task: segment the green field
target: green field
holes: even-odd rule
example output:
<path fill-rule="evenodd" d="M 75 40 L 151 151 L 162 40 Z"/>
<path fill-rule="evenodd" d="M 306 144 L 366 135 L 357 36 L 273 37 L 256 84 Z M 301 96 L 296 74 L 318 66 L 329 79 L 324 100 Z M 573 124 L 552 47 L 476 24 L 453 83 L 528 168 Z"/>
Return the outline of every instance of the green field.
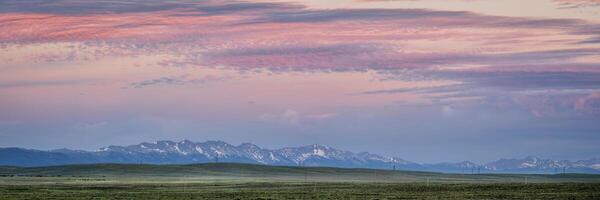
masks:
<path fill-rule="evenodd" d="M 60 166 L 54 167 L 22 168 L 0 167 L 0 199 L 600 199 L 600 176 L 583 174 L 544 175 L 496 174 L 449 174 L 421 172 L 359 169 L 282 167 L 242 164 L 215 163 L 192 165 L 121 165 L 113 164 Z"/>

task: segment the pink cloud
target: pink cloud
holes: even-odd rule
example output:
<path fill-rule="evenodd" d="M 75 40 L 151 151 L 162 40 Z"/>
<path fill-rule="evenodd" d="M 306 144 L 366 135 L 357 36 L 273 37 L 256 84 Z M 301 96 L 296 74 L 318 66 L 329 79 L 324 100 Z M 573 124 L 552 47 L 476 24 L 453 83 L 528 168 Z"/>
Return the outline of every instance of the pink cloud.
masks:
<path fill-rule="evenodd" d="M 414 80 L 431 79 L 455 80 L 468 83 L 457 89 L 465 91 L 465 87 L 484 88 L 501 88 L 509 92 L 534 89 L 547 85 L 568 87 L 568 89 L 596 88 L 595 76 L 590 76 L 585 73 L 598 73 L 598 62 L 593 61 L 600 51 L 597 43 L 585 42 L 597 36 L 600 25 L 584 20 L 493 16 L 467 12 L 445 11 L 418 9 L 310 9 L 295 5 L 282 3 L 264 4 L 211 2 L 207 4 L 198 3 L 172 5 L 159 9 L 150 4 L 148 10 L 130 8 L 111 11 L 112 7 L 97 9 L 90 6 L 91 11 L 74 13 L 29 11 L 0 12 L 0 42 L 10 45 L 59 42 L 102 43 L 103 47 L 89 54 L 131 57 L 145 53 L 156 55 L 163 54 L 176 55 L 159 63 L 164 66 L 222 67 L 243 70 L 266 69 L 275 72 L 300 70 L 321 72 L 377 70 L 383 73 L 405 73 L 393 78 Z M 168 77 L 147 81 L 163 83 L 178 83 L 182 81 Z M 29 55 L 34 59 L 47 60 L 55 55 Z M 571 79 L 584 80 L 573 84 L 566 81 Z M 561 1 L 565 3 L 575 3 L 575 1 Z M 70 61 L 66 55 L 63 60 Z"/>

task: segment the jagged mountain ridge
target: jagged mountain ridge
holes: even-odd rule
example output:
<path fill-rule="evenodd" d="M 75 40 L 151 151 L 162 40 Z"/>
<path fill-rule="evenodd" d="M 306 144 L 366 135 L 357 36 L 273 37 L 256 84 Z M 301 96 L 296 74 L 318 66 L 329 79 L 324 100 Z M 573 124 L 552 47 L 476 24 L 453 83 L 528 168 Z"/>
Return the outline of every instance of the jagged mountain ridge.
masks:
<path fill-rule="evenodd" d="M 250 143 L 245 143 L 235 146 L 222 141 L 209 141 L 201 143 L 195 143 L 188 140 L 184 140 L 180 142 L 164 141 L 160 141 L 153 143 L 144 143 L 124 147 L 120 146 L 111 146 L 103 148 L 96 152 L 98 154 L 117 153 L 129 155 L 151 155 L 155 157 L 170 160 L 168 163 L 182 163 L 175 160 L 165 158 L 168 157 L 176 158 L 181 157 L 189 158 L 191 162 L 236 162 L 251 163 L 273 165 L 293 165 L 316 166 L 360 167 L 388 168 L 393 165 L 398 164 L 410 164 L 411 162 L 403 160 L 399 158 L 390 158 L 364 152 L 356 154 L 348 151 L 339 150 L 331 147 L 317 144 L 299 147 L 288 147 L 275 150 L 264 149 Z M 163 163 L 155 160 L 150 163 Z"/>
<path fill-rule="evenodd" d="M 259 147 L 251 143 L 245 143 L 235 146 L 222 141 L 209 141 L 198 143 L 187 140 L 178 142 L 168 141 L 159 141 L 152 143 L 145 142 L 136 145 L 122 146 L 108 146 L 95 151 L 86 151 L 63 149 L 48 151 L 30 150 L 18 148 L 0 148 L 0 165 L 25 166 L 39 166 L 73 164 L 100 163 L 136 163 L 159 164 L 181 164 L 215 162 L 233 162 L 272 165 L 299 166 L 320 166 L 366 168 L 391 169 L 395 167 L 396 169 L 467 173 L 476 172 L 533 173 L 560 173 L 563 169 L 569 172 L 592 173 L 600 173 L 600 159 L 592 159 L 573 162 L 564 160 L 558 161 L 533 157 L 528 157 L 521 159 L 502 159 L 481 165 L 468 161 L 453 163 L 421 164 L 394 157 L 387 157 L 365 152 L 355 153 L 321 145 L 312 145 L 297 147 L 289 147 L 272 150 Z"/>

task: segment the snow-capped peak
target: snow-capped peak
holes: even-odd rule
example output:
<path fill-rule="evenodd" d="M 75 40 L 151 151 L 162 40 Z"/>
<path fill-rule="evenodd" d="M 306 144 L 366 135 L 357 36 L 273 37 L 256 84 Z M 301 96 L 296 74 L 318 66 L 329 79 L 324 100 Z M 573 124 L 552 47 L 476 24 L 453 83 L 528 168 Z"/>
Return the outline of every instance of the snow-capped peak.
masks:
<path fill-rule="evenodd" d="M 569 169 L 600 170 L 600 159 L 594 159 L 572 162 L 564 160 L 551 160 L 530 156 L 520 159 L 502 159 L 481 165 L 468 161 L 455 163 L 421 164 L 404 160 L 397 157 L 388 157 L 366 152 L 355 153 L 338 149 L 328 146 L 315 144 L 297 147 L 287 147 L 275 150 L 265 149 L 251 143 L 245 143 L 235 146 L 222 141 L 209 141 L 198 143 L 187 140 L 183 140 L 179 142 L 167 141 L 157 141 L 153 143 L 141 143 L 137 145 L 125 146 L 110 146 L 101 148 L 97 151 L 93 152 L 104 156 L 113 155 L 120 155 L 119 159 L 130 159 L 137 162 L 141 159 L 148 159 L 152 161 L 159 160 L 169 163 L 212 162 L 244 162 L 275 165 L 337 166 L 356 167 L 370 167 L 391 169 L 392 167 L 416 169 L 451 169 L 455 170 L 462 169 L 471 170 L 475 168 L 490 171 L 532 170 L 552 172 L 561 169 Z M 61 151 L 57 150 L 54 152 L 71 153 L 86 153 L 82 152 Z"/>

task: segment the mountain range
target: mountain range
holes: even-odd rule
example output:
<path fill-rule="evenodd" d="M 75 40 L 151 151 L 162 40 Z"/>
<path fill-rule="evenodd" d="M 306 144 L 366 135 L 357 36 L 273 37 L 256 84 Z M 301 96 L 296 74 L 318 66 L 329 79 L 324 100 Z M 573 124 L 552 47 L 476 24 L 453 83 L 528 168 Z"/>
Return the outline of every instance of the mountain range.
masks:
<path fill-rule="evenodd" d="M 89 151 L 61 149 L 46 151 L 18 148 L 0 148 L 0 165 L 29 167 L 74 164 L 109 163 L 177 164 L 220 162 L 228 162 L 288 166 L 321 166 L 351 168 L 393 169 L 459 173 L 563 173 L 593 173 L 600 174 L 600 159 L 595 159 L 575 161 L 543 159 L 531 156 L 520 159 L 501 159 L 481 165 L 468 161 L 453 163 L 446 163 L 426 164 L 413 162 L 395 157 L 387 157 L 365 152 L 355 153 L 322 145 L 312 145 L 297 147 L 288 147 L 274 150 L 262 148 L 250 143 L 245 143 L 235 146 L 222 141 L 209 141 L 198 143 L 187 140 L 178 142 L 168 141 L 160 141 L 127 146 L 110 146 L 101 148 L 96 151 Z"/>

